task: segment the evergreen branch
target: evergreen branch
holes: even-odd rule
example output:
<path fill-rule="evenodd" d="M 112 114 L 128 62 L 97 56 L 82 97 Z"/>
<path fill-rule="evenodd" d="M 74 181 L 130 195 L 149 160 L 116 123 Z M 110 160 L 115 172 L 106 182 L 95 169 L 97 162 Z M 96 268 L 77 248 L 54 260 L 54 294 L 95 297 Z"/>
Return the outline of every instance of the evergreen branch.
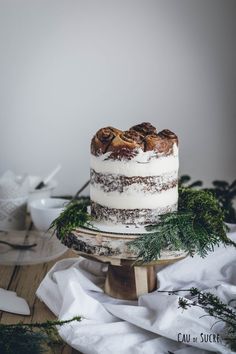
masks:
<path fill-rule="evenodd" d="M 184 298 L 180 297 L 179 300 L 179 306 L 185 310 L 193 306 L 199 307 L 203 309 L 209 316 L 213 317 L 222 322 L 226 324 L 226 332 L 223 338 L 228 345 L 229 345 L 232 350 L 236 350 L 236 309 L 228 304 L 224 303 L 219 297 L 215 295 L 210 292 L 205 292 L 201 291 L 196 288 L 192 288 L 187 290 L 180 290 L 183 291 L 188 291 L 193 298 L 191 302 Z M 179 290 L 175 290 L 173 293 L 174 295 Z M 171 291 L 168 292 L 170 295 Z"/>
<path fill-rule="evenodd" d="M 221 207 L 224 211 L 224 220 L 229 223 L 236 223 L 236 211 L 234 207 L 234 203 L 233 203 L 236 196 L 236 180 L 234 180 L 231 184 L 225 181 L 220 180 L 216 180 L 212 182 L 213 186 L 212 188 L 205 188 L 204 190 L 211 192 L 217 199 L 220 204 Z M 200 187 L 203 185 L 202 181 L 197 180 L 197 181 L 190 183 L 191 177 L 188 175 L 182 175 L 179 179 L 179 186 L 182 187 L 194 188 L 195 187 Z"/>
<path fill-rule="evenodd" d="M 204 258 L 210 252 L 214 251 L 214 247 L 220 244 L 236 246 L 234 242 L 227 238 L 226 233 L 227 229 L 224 223 L 224 214 L 217 200 L 211 192 L 203 190 L 196 190 L 183 187 L 179 189 L 179 211 L 159 216 L 159 219 L 155 225 L 150 225 L 145 228 L 151 233 L 144 234 L 129 243 L 129 247 L 137 253 L 137 260 L 144 263 L 148 263 L 159 258 L 162 250 L 167 249 L 175 251 L 183 250 L 193 256 L 195 252 Z"/>
<path fill-rule="evenodd" d="M 219 321 L 225 323 L 226 327 L 225 334 L 223 338 L 230 346 L 232 350 L 236 350 L 236 309 L 229 305 L 232 301 L 227 304 L 223 302 L 220 298 L 210 292 L 203 292 L 194 287 L 189 289 L 184 290 L 164 291 L 160 292 L 168 292 L 168 294 L 172 294 L 176 295 L 179 291 L 189 292 L 192 297 L 191 301 L 185 298 L 181 297 L 179 299 L 179 307 L 185 310 L 191 307 L 197 307 L 201 308 L 205 311 L 207 315 L 213 317 Z"/>
<path fill-rule="evenodd" d="M 72 230 L 76 229 L 78 227 L 83 227 L 81 226 L 87 227 L 92 226 L 90 222 L 92 218 L 90 214 L 88 213 L 87 209 L 90 204 L 90 198 L 80 198 L 77 200 L 73 200 L 69 203 L 65 209 L 52 223 L 50 227 L 55 229 L 59 237 L 63 239 L 70 234 Z"/>
<path fill-rule="evenodd" d="M 231 223 L 236 223 L 236 211 L 233 203 L 236 196 L 236 180 L 235 180 L 230 184 L 225 181 L 214 181 L 212 182 L 213 186 L 213 188 L 211 188 L 205 189 L 211 192 L 218 200 L 222 209 L 224 210 L 224 217 L 226 222 Z"/>
<path fill-rule="evenodd" d="M 27 323 L 21 322 L 14 324 L 4 324 L 0 323 L 0 331 L 3 327 L 4 329 L 13 328 L 17 328 L 17 327 L 21 328 L 25 327 L 31 329 L 49 329 L 56 326 L 62 326 L 62 325 L 70 323 L 74 321 L 80 321 L 81 319 L 81 317 L 80 316 L 76 316 L 72 318 L 72 319 L 60 321 L 61 320 L 49 320 L 45 322 L 39 323 L 38 322 L 32 323 Z"/>
<path fill-rule="evenodd" d="M 0 324 L 0 354 L 43 354 L 50 349 L 54 353 L 56 349 L 63 344 L 63 343 L 58 334 L 56 326 L 61 326 L 72 322 L 73 321 L 80 321 L 82 318 L 77 316 L 69 320 L 61 321 L 57 320 L 53 321 L 48 321 L 41 323 L 22 323 L 22 322 L 15 324 Z"/>
<path fill-rule="evenodd" d="M 214 251 L 214 247 L 220 244 L 236 246 L 234 242 L 227 238 L 226 233 L 227 229 L 224 223 L 224 213 L 215 196 L 209 191 L 181 187 L 179 190 L 179 208 L 177 212 L 168 213 L 160 216 L 155 224 L 146 227 L 149 232 L 137 238 L 128 245 L 137 255 L 137 261 L 147 263 L 160 259 L 162 250 L 178 251 L 182 250 L 189 253 L 192 257 L 196 253 L 204 257 L 210 252 Z M 90 203 L 89 198 L 70 202 L 66 208 L 52 224 L 56 231 L 59 238 L 64 239 L 77 227 L 93 227 L 91 223 L 92 218 L 87 209 Z"/>

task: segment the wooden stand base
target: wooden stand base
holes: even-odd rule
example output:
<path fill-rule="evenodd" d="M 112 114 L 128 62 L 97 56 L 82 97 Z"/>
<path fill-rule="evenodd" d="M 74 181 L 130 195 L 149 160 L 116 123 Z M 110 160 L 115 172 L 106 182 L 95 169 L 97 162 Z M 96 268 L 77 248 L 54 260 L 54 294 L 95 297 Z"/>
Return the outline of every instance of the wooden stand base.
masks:
<path fill-rule="evenodd" d="M 167 249 L 162 251 L 159 259 L 144 265 L 133 265 L 137 258 L 137 254 L 129 248 L 129 243 L 141 235 L 127 234 L 122 234 L 103 232 L 97 230 L 82 228 L 78 228 L 71 233 L 67 238 L 62 240 L 67 247 L 71 248 L 78 254 L 90 259 L 108 264 L 108 269 L 104 289 L 105 293 L 112 297 L 127 300 L 135 300 L 141 295 L 154 291 L 157 287 L 157 272 L 164 266 L 175 262 L 186 257 L 187 253 L 183 251 L 172 251 Z"/>
<path fill-rule="evenodd" d="M 105 293 L 115 298 L 130 300 L 135 300 L 141 295 L 151 292 L 156 289 L 157 284 L 155 266 L 141 266 L 123 265 L 121 266 L 109 264 L 106 278 L 105 283 Z"/>

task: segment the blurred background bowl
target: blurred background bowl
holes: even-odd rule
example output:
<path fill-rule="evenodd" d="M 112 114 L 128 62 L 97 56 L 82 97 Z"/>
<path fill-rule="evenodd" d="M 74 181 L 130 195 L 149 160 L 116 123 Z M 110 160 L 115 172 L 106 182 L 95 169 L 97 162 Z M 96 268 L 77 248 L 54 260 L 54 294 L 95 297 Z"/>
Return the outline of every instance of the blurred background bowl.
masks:
<path fill-rule="evenodd" d="M 43 231 L 47 231 L 49 228 L 53 220 L 57 218 L 65 208 L 69 201 L 65 199 L 57 198 L 44 198 L 42 199 L 34 200 L 29 203 L 29 207 L 31 215 L 31 217 L 35 227 L 39 230 Z"/>
<path fill-rule="evenodd" d="M 58 184 L 56 180 L 51 180 L 46 186 L 41 189 L 36 190 L 35 188 L 42 180 L 42 178 L 38 176 L 29 176 L 29 182 L 30 188 L 28 200 L 28 212 L 29 210 L 29 206 L 31 202 L 35 200 L 49 198 L 52 196 L 53 192 L 57 186 Z"/>

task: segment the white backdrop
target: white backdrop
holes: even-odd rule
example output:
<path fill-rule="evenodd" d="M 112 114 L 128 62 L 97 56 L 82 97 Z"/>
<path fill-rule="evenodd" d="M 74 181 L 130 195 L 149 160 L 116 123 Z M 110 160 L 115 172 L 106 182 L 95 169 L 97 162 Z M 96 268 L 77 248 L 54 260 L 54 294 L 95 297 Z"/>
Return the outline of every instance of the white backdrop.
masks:
<path fill-rule="evenodd" d="M 0 0 L 0 174 L 9 168 L 17 172 L 45 175 L 59 162 L 64 166 L 58 177 L 59 182 L 58 193 L 73 193 L 89 177 L 89 146 L 92 135 L 100 127 L 110 125 L 125 129 L 138 122 L 150 121 L 161 129 L 168 128 L 176 132 L 180 139 L 181 173 L 189 173 L 195 178 L 202 178 L 207 184 L 215 178 L 231 180 L 236 176 L 235 151 L 236 115 L 236 4 L 234 0 L 53 0 Z"/>

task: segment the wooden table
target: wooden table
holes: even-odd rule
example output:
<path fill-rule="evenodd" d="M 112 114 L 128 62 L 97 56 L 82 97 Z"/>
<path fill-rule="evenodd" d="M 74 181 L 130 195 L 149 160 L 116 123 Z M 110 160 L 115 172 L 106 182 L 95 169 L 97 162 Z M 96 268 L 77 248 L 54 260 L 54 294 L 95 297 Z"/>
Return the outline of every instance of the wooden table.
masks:
<path fill-rule="evenodd" d="M 51 262 L 27 266 L 4 266 L 0 265 L 0 288 L 15 291 L 20 296 L 26 299 L 29 305 L 31 312 L 31 316 L 24 316 L 12 314 L 6 312 L 0 311 L 0 323 L 7 324 L 16 323 L 20 321 L 25 322 L 42 322 L 46 320 L 50 320 L 55 318 L 54 314 L 34 295 L 40 283 L 52 266 L 59 260 L 65 258 L 75 257 L 75 254 L 71 251 L 67 251 L 64 255 Z M 58 351 L 58 354 L 75 354 L 79 352 L 66 345 Z"/>

